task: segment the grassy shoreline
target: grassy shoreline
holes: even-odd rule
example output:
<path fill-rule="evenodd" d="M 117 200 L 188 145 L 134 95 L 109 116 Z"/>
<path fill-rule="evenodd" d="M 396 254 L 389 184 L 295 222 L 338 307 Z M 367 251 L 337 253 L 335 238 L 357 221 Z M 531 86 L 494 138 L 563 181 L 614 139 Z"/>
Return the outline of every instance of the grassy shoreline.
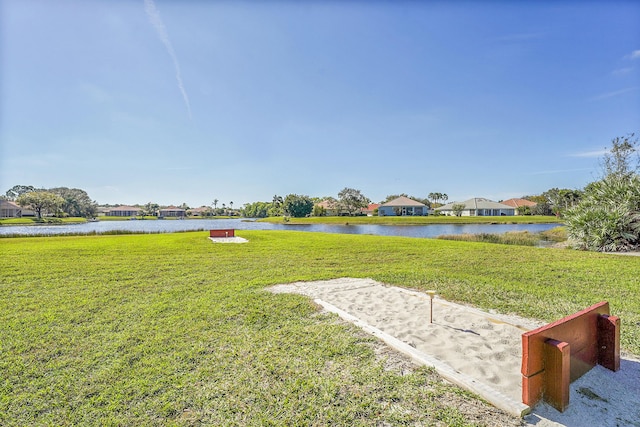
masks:
<path fill-rule="evenodd" d="M 320 314 L 312 301 L 297 295 L 274 295 L 264 291 L 265 286 L 296 281 L 347 277 L 370 277 L 381 282 L 422 290 L 434 288 L 446 299 L 550 322 L 601 300 L 609 300 L 613 314 L 622 317 L 622 350 L 640 355 L 640 295 L 638 281 L 640 258 L 574 251 L 413 238 L 276 231 L 242 231 L 237 233 L 250 241 L 241 245 L 212 245 L 206 232 L 106 236 L 15 238 L 2 240 L 0 299 L 0 368 L 4 376 L 0 384 L 0 424 L 5 425 L 168 425 L 365 425 L 410 423 L 464 425 L 483 422 L 468 418 L 451 397 L 478 404 L 470 395 L 430 379 L 428 369 L 405 374 L 385 370 L 371 348 L 371 341 L 354 327 L 338 322 L 334 316 Z"/>
<path fill-rule="evenodd" d="M 289 218 L 285 221 L 290 224 L 343 224 L 404 225 L 453 224 L 515 224 L 562 223 L 562 220 L 554 216 L 471 217 L 435 216 L 391 217 L 369 217 L 365 216 L 343 217 L 323 217 Z M 59 223 L 79 223 L 86 222 L 87 218 L 77 218 L 46 218 L 42 221 L 38 221 L 34 218 L 6 218 L 0 219 L 0 226 L 23 225 L 49 225 Z M 240 217 L 218 216 L 214 217 L 187 217 L 188 220 L 213 219 L 249 219 Z M 284 217 L 269 217 L 256 220 L 260 222 L 280 223 L 285 222 Z M 99 216 L 97 221 L 127 221 L 131 218 Z M 159 220 L 153 216 L 143 217 L 144 220 Z M 164 220 L 174 220 L 178 218 L 164 218 Z"/>
<path fill-rule="evenodd" d="M 347 224 L 356 225 L 363 224 L 386 225 L 418 225 L 441 224 L 526 224 L 549 223 L 557 223 L 561 224 L 563 220 L 553 216 L 487 216 L 464 217 L 446 216 L 421 216 L 383 217 L 375 216 L 371 217 L 363 216 L 348 217 L 344 216 L 336 216 L 332 217 L 287 218 L 286 222 L 290 224 Z M 263 222 L 280 223 L 285 221 L 283 217 L 270 217 L 257 220 Z"/>

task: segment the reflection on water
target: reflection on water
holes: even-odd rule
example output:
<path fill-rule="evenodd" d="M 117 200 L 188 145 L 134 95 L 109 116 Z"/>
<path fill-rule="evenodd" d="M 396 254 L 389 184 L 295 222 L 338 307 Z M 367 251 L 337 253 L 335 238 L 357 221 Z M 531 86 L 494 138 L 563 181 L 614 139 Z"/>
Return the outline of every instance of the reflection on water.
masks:
<path fill-rule="evenodd" d="M 219 228 L 233 228 L 237 230 L 291 230 L 315 232 L 350 234 L 363 234 L 428 238 L 433 238 L 443 234 L 471 234 L 488 233 L 497 234 L 513 231 L 528 231 L 534 233 L 548 230 L 561 225 L 556 223 L 546 224 L 441 224 L 419 225 L 349 225 L 327 224 L 304 224 L 300 225 L 257 222 L 251 220 L 231 219 L 209 220 L 135 220 L 90 222 L 79 224 L 23 226 L 6 226 L 0 227 L 0 235 L 56 235 L 90 233 L 101 233 L 113 231 L 123 231 L 155 233 L 204 230 Z"/>

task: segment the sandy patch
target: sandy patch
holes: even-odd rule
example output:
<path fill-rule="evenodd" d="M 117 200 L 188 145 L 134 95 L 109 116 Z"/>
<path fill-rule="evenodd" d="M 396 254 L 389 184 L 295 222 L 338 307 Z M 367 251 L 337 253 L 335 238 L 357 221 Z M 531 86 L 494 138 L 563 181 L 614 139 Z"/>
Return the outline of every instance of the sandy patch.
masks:
<path fill-rule="evenodd" d="M 433 323 L 429 323 L 430 299 L 426 294 L 397 287 L 387 286 L 369 279 L 354 279 L 344 278 L 317 282 L 300 282 L 272 287 L 273 292 L 299 293 L 327 303 L 347 313 L 343 317 L 355 323 L 370 325 L 369 331 L 378 330 L 406 344 L 439 366 L 446 365 L 463 377 L 477 381 L 508 401 L 521 402 L 521 336 L 523 332 L 539 327 L 544 323 L 517 317 L 485 312 L 466 306 L 449 302 L 437 297 L 433 300 Z M 537 426 L 624 425 L 640 426 L 640 361 L 624 358 L 621 364 L 621 371 L 614 373 L 598 366 L 572 385 L 569 408 L 562 414 L 545 404 L 539 404 L 525 420 Z"/>
<path fill-rule="evenodd" d="M 235 236 L 237 237 L 225 237 L 219 238 L 213 237 L 209 237 L 210 240 L 215 243 L 247 243 L 248 241 L 249 240 L 239 237 Z"/>

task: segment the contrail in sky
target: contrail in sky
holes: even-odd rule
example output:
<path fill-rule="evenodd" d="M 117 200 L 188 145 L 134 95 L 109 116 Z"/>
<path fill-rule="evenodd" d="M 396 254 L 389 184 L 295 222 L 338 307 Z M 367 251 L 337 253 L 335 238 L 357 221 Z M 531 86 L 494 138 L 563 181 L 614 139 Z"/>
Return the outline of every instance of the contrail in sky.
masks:
<path fill-rule="evenodd" d="M 177 57 L 168 36 L 168 33 L 153 0 L 144 0 L 145 10 L 160 39 L 165 46 L 173 62 L 179 89 L 182 94 L 185 103 L 188 111 L 189 117 L 192 118 L 189 99 L 183 84 L 180 68 Z"/>

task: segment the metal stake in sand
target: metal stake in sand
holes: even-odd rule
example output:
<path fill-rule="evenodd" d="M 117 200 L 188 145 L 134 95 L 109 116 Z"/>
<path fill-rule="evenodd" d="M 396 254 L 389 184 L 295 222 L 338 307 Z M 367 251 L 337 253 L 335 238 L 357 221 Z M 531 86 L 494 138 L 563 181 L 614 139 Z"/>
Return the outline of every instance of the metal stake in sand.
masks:
<path fill-rule="evenodd" d="M 432 323 L 433 317 L 433 300 L 436 293 L 436 291 L 434 290 L 428 290 L 425 292 L 429 295 L 430 299 L 430 323 Z"/>

